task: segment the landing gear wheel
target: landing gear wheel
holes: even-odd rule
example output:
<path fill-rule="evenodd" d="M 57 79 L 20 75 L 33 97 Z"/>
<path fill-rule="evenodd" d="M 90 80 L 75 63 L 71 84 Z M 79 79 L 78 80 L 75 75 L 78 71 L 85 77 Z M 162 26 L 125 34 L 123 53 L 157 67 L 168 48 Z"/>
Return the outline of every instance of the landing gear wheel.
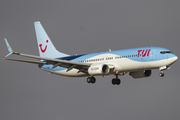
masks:
<path fill-rule="evenodd" d="M 116 78 L 112 79 L 112 84 L 115 85 L 116 83 L 116 79 L 114 79 Z"/>
<path fill-rule="evenodd" d="M 120 85 L 121 81 L 120 79 L 114 79 L 116 78 L 112 79 L 112 84 L 115 85 Z"/>
<path fill-rule="evenodd" d="M 92 75 L 91 79 L 91 83 L 93 84 L 97 81 L 96 80 Z"/>
<path fill-rule="evenodd" d="M 115 84 L 120 85 L 121 81 L 120 79 L 117 79 L 117 83 Z"/>
<path fill-rule="evenodd" d="M 159 75 L 160 77 L 164 77 L 164 73 L 162 72 L 160 72 Z"/>
<path fill-rule="evenodd" d="M 87 79 L 87 83 L 91 83 L 91 77 L 88 77 Z"/>
<path fill-rule="evenodd" d="M 87 78 L 87 83 L 92 83 L 93 85 L 96 81 L 95 77 L 92 76 Z"/>

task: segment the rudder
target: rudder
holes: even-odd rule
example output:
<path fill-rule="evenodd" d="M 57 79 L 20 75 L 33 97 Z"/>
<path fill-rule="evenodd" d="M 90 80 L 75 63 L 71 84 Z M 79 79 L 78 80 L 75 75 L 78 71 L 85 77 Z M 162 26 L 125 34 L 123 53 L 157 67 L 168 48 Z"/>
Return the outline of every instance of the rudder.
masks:
<path fill-rule="evenodd" d="M 43 27 L 40 22 L 41 21 L 38 21 L 34 22 L 35 29 L 37 41 L 39 51 L 39 55 L 42 57 L 55 58 L 64 57 L 69 55 L 62 53 L 57 50 L 56 49 L 50 39 Z"/>

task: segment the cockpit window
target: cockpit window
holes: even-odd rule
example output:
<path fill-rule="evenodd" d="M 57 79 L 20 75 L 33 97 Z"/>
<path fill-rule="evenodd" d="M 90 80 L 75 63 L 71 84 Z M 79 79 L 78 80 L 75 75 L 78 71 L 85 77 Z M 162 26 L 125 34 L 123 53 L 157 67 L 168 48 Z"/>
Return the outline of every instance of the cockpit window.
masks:
<path fill-rule="evenodd" d="M 162 51 L 159 53 L 163 54 L 170 53 L 174 53 L 171 51 Z"/>

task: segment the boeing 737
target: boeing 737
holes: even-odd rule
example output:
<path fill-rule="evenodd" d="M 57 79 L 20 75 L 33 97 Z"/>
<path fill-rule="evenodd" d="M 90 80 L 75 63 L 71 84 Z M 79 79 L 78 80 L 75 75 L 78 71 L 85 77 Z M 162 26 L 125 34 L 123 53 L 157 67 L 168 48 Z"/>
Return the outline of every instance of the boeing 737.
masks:
<path fill-rule="evenodd" d="M 151 69 L 159 69 L 160 71 L 159 76 L 162 77 L 164 76 L 164 70 L 170 69 L 170 66 L 177 61 L 178 57 L 170 50 L 160 47 L 145 47 L 129 49 L 120 50 L 112 51 L 111 50 L 104 52 L 92 53 L 88 54 L 74 55 L 72 56 L 58 51 L 54 46 L 43 27 L 39 21 L 34 22 L 35 29 L 38 46 L 40 56 L 25 54 L 13 51 L 8 42 L 6 38 L 4 38 L 9 52 L 4 58 L 5 60 L 9 60 L 28 63 L 37 64 L 39 68 L 50 73 L 51 74 L 55 74 L 70 77 L 83 77 L 87 76 L 87 82 L 93 84 L 97 81 L 94 76 L 98 76 L 115 75 L 115 78 L 112 79 L 112 85 L 119 85 L 122 81 L 117 77 L 120 75 L 124 75 L 127 73 L 135 79 L 140 78 L 145 78 L 151 76 Z M 37 59 L 38 61 L 15 59 L 7 58 L 12 54 L 30 58 Z"/>

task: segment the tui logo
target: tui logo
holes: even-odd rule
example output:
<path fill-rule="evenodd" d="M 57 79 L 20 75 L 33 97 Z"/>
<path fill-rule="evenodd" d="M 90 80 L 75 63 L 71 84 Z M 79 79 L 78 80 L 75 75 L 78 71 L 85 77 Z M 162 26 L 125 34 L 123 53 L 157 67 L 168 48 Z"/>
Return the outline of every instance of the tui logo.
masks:
<path fill-rule="evenodd" d="M 40 49 L 43 54 L 46 50 L 47 48 L 47 44 L 43 50 L 42 48 L 42 44 L 39 44 Z M 46 44 L 47 43 L 50 41 L 46 40 Z"/>
<path fill-rule="evenodd" d="M 152 49 L 148 49 L 144 50 L 138 50 L 138 58 L 141 53 L 142 55 L 142 57 L 149 56 L 149 54 L 151 50 Z"/>

